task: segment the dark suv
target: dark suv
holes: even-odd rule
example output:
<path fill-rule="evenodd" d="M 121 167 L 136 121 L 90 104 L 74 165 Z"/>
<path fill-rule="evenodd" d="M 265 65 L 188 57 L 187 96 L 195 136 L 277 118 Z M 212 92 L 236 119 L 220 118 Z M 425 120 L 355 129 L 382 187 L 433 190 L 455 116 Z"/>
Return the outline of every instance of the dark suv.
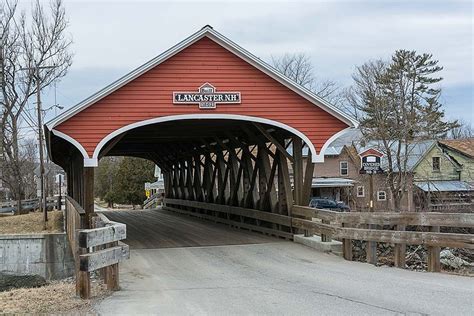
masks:
<path fill-rule="evenodd" d="M 349 207 L 342 202 L 337 202 L 333 200 L 329 199 L 321 198 L 312 198 L 309 204 L 310 207 L 314 208 L 325 209 L 342 212 L 345 211 L 349 211 Z"/>

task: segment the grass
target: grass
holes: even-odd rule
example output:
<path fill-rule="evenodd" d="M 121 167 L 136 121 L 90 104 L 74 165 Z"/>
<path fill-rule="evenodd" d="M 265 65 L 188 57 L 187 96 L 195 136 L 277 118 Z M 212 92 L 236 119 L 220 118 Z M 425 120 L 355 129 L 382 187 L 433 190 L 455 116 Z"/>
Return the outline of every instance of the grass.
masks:
<path fill-rule="evenodd" d="M 57 281 L 39 288 L 19 289 L 15 289 L 4 292 L 0 292 L 0 314 L 62 314 L 66 313 L 77 314 L 97 314 L 93 311 L 92 304 L 95 300 L 105 297 L 109 292 L 104 285 L 96 283 L 91 284 L 92 300 L 83 300 L 77 297 L 75 293 L 75 285 L 73 281 Z"/>
<path fill-rule="evenodd" d="M 63 232 L 63 215 L 62 211 L 52 211 L 48 213 L 48 217 L 47 228 L 45 231 L 43 228 L 43 213 L 35 212 L 22 215 L 8 216 L 0 217 L 0 234 L 30 234 L 34 233 L 57 232 Z"/>

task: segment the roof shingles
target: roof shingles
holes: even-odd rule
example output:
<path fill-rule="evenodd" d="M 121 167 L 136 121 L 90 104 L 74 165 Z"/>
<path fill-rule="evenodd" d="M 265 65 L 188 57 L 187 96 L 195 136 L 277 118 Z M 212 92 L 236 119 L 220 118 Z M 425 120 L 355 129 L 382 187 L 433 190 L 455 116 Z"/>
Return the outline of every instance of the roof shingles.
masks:
<path fill-rule="evenodd" d="M 439 143 L 449 148 L 459 152 L 470 157 L 474 158 L 474 137 L 472 138 L 461 139 L 449 140 L 443 140 L 439 141 Z"/>

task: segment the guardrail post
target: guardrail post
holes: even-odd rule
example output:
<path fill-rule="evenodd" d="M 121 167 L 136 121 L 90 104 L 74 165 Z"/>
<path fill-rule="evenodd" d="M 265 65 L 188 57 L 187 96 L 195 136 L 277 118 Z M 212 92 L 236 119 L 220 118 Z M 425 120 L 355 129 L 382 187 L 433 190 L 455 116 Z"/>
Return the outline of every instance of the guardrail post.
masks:
<path fill-rule="evenodd" d="M 85 299 L 89 299 L 91 294 L 90 281 L 90 272 L 82 271 L 80 270 L 79 257 L 80 255 L 88 253 L 86 248 L 80 248 L 77 244 L 78 254 L 77 252 L 76 269 L 76 293 L 80 298 Z"/>
<path fill-rule="evenodd" d="M 440 272 L 441 268 L 440 261 L 440 247 L 432 246 L 428 246 L 428 255 L 427 270 L 430 272 Z M 431 226 L 430 229 L 431 232 L 440 232 L 440 227 L 438 226 Z"/>
<path fill-rule="evenodd" d="M 321 234 L 321 241 L 324 242 L 330 242 L 331 240 L 330 236 L 329 236 L 325 234 Z M 322 222 L 324 224 L 330 224 L 330 221 L 326 220 L 323 219 Z"/>
<path fill-rule="evenodd" d="M 377 262 L 377 242 L 373 241 L 367 241 L 366 250 L 366 259 L 367 263 L 374 264 L 374 266 Z M 369 224 L 367 227 L 369 229 L 376 229 L 376 225 Z"/>
<path fill-rule="evenodd" d="M 120 289 L 119 284 L 119 264 L 117 263 L 111 265 L 104 268 L 104 284 L 106 284 L 108 290 L 114 291 L 118 291 Z M 107 245 L 111 247 L 118 246 L 118 242 L 114 242 Z"/>
<path fill-rule="evenodd" d="M 406 244 L 395 244 L 394 251 L 394 265 L 399 268 L 405 268 L 406 264 Z M 397 225 L 395 226 L 397 231 L 405 231 L 406 227 L 405 225 Z"/>
<path fill-rule="evenodd" d="M 85 167 L 83 172 L 84 180 L 84 201 L 85 221 L 85 228 L 91 228 L 91 219 L 94 212 L 94 169 L 96 168 L 90 167 Z"/>
<path fill-rule="evenodd" d="M 343 256 L 345 260 L 353 261 L 352 260 L 353 256 L 352 251 L 352 239 L 348 239 L 346 238 L 342 240 L 343 244 Z M 342 222 L 342 227 L 346 227 L 348 225 L 343 223 Z"/>

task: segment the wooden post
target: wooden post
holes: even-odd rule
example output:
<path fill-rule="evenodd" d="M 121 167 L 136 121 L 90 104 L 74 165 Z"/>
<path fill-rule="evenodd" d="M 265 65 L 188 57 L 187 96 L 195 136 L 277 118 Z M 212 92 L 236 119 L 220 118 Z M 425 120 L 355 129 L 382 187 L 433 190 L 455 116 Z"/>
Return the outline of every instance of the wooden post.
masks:
<path fill-rule="evenodd" d="M 308 152 L 305 171 L 304 177 L 304 181 L 302 199 L 303 206 L 307 206 L 309 202 L 311 196 L 312 182 L 314 171 L 315 163 L 312 162 L 312 156 L 311 151 L 308 147 Z"/>
<path fill-rule="evenodd" d="M 81 254 L 85 254 L 87 253 L 87 249 L 83 248 L 79 248 L 78 243 L 76 246 L 77 252 L 77 256 L 75 260 L 76 264 L 75 268 L 76 272 L 76 295 L 83 299 L 89 299 L 90 297 L 91 292 L 90 283 L 90 272 L 80 271 L 79 262 L 79 257 Z M 76 237 L 76 241 L 77 243 L 77 239 Z"/>
<path fill-rule="evenodd" d="M 352 251 L 352 240 L 350 239 L 343 239 L 343 256 L 345 260 L 353 261 L 352 260 L 352 256 L 353 258 Z M 344 227 L 348 225 L 343 223 L 342 226 Z"/>
<path fill-rule="evenodd" d="M 293 192 L 294 202 L 296 205 L 307 206 L 307 201 L 303 202 L 304 190 L 303 168 L 302 149 L 303 148 L 302 144 L 302 140 L 298 137 L 294 136 L 292 139 L 293 151 L 293 178 L 294 188 Z M 305 229 L 304 234 L 305 237 L 311 237 L 312 233 L 309 230 Z M 305 218 L 308 220 L 313 220 L 310 218 Z"/>
<path fill-rule="evenodd" d="M 118 291 L 120 289 L 119 282 L 119 264 L 117 263 L 112 265 L 111 265 L 104 268 L 105 272 L 104 278 L 104 282 L 106 285 L 108 290 L 114 291 Z M 113 247 L 118 246 L 118 242 L 114 242 L 108 244 L 109 247 Z"/>
<path fill-rule="evenodd" d="M 429 272 L 440 272 L 441 268 L 440 261 L 440 247 L 430 246 L 428 246 L 428 258 L 427 262 L 428 266 L 427 268 Z M 429 228 L 431 232 L 440 232 L 440 227 L 438 226 L 433 226 Z"/>
<path fill-rule="evenodd" d="M 331 240 L 331 239 L 328 235 L 324 234 L 321 234 L 321 241 L 324 242 L 330 242 Z M 326 220 L 323 219 L 322 222 L 324 224 L 330 224 L 330 221 Z M 306 229 L 305 231 L 305 237 L 306 235 Z"/>
<path fill-rule="evenodd" d="M 377 247 L 377 243 L 373 241 L 367 241 L 366 252 L 366 260 L 367 262 L 372 264 L 376 264 L 377 260 L 377 252 L 376 254 Z M 369 210 L 370 212 L 374 212 L 374 190 L 373 185 L 374 187 L 373 178 L 373 174 L 370 174 L 369 191 L 370 200 L 369 203 Z M 374 229 L 374 225 L 369 224 L 367 227 L 369 229 Z"/>
<path fill-rule="evenodd" d="M 405 268 L 406 262 L 406 244 L 395 244 L 394 253 L 394 263 L 396 267 L 401 268 Z M 396 230 L 399 231 L 403 231 L 406 229 L 405 225 L 396 225 Z"/>
<path fill-rule="evenodd" d="M 105 281 L 106 286 L 107 284 L 107 289 L 113 291 L 117 291 L 120 289 L 119 282 L 119 264 L 117 263 L 104 268 L 106 269 L 105 277 L 106 275 Z"/>
<path fill-rule="evenodd" d="M 91 228 L 91 222 L 92 216 L 94 212 L 94 167 L 84 167 L 83 170 L 84 198 L 84 202 L 83 200 L 85 214 L 84 223 L 84 227 L 80 228 Z M 79 271 L 79 265 L 76 268 L 76 290 L 81 298 L 86 299 L 90 299 L 90 272 Z M 77 244 L 78 255 L 87 253 L 87 249 L 81 248 Z"/>
<path fill-rule="evenodd" d="M 83 172 L 84 174 L 84 210 L 86 214 L 85 224 L 85 228 L 91 228 L 91 218 L 94 211 L 94 167 L 85 167 Z"/>
<path fill-rule="evenodd" d="M 302 149 L 302 142 L 299 137 L 293 136 L 293 173 L 294 189 L 293 193 L 294 199 L 296 205 L 301 205 L 306 206 L 306 204 L 302 204 L 303 188 L 303 172 Z"/>

